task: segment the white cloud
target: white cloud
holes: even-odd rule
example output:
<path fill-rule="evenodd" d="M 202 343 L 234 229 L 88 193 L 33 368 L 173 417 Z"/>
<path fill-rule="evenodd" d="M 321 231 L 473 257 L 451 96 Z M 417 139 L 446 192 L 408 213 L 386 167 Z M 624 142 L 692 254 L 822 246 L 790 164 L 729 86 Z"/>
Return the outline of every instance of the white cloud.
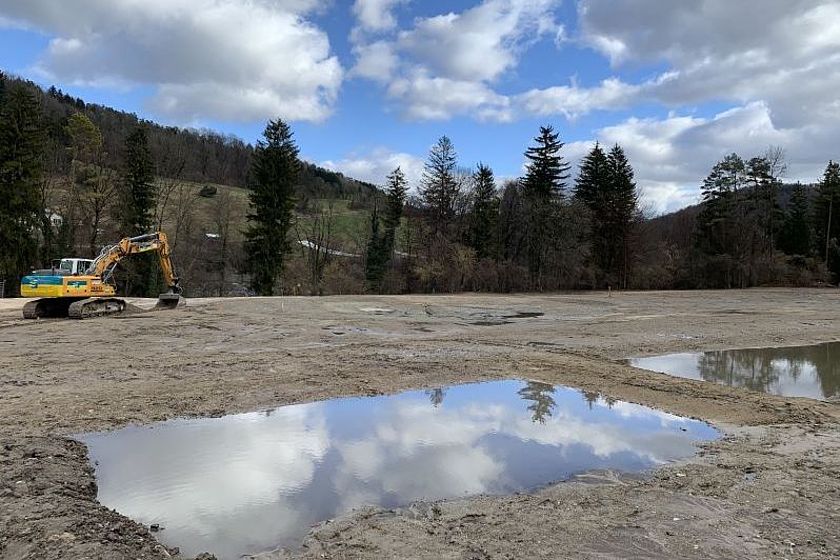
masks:
<path fill-rule="evenodd" d="M 830 140 L 834 132 L 830 124 L 809 126 L 799 129 L 783 129 L 774 125 L 770 108 L 765 102 L 755 102 L 722 112 L 708 118 L 671 114 L 667 118 L 631 119 L 597 130 L 595 136 L 602 144 L 609 146 L 618 143 L 624 147 L 636 171 L 637 180 L 646 202 L 659 212 L 674 210 L 698 201 L 700 184 L 716 161 L 735 150 L 745 157 L 759 155 L 772 145 L 784 147 L 791 164 L 786 179 L 793 180 L 812 181 L 819 176 L 828 159 L 838 157 L 832 153 L 836 145 Z"/>
<path fill-rule="evenodd" d="M 360 28 L 367 31 L 385 31 L 393 29 L 397 23 L 396 19 L 393 13 L 393 8 L 397 5 L 405 2 L 408 0 L 355 0 L 353 7 L 353 12 L 357 19 Z"/>
<path fill-rule="evenodd" d="M 451 13 L 418 20 L 414 29 L 400 33 L 399 46 L 435 75 L 455 80 L 483 81 L 494 80 L 503 72 L 515 66 L 524 48 L 545 32 L 558 31 L 550 12 L 559 3 L 555 0 L 486 0 L 478 5 L 459 14 Z"/>
<path fill-rule="evenodd" d="M 399 60 L 393 49 L 393 45 L 384 41 L 378 41 L 370 44 L 354 46 L 353 52 L 357 59 L 356 64 L 352 70 L 351 75 L 358 76 L 386 83 L 390 80 L 398 65 Z"/>
<path fill-rule="evenodd" d="M 594 88 L 580 88 L 573 84 L 569 86 L 556 86 L 544 89 L 534 89 L 518 96 L 517 102 L 526 113 L 542 116 L 557 114 L 562 114 L 568 119 L 572 119 L 590 112 L 595 109 L 615 109 L 624 108 L 634 101 L 640 87 L 627 84 L 615 78 L 610 78 L 605 80 L 598 86 Z"/>
<path fill-rule="evenodd" d="M 459 114 L 473 114 L 483 120 L 510 121 L 509 102 L 507 97 L 498 94 L 480 81 L 468 81 L 429 76 L 427 72 L 419 70 L 407 77 L 399 78 L 391 83 L 388 89 L 389 96 L 400 100 L 405 106 L 404 111 L 409 118 L 419 120 L 444 120 Z"/>
<path fill-rule="evenodd" d="M 281 116 L 290 120 L 323 121 L 330 113 L 344 75 L 337 58 L 332 55 L 327 35 L 305 18 L 319 3 L 314 0 L 256 0 L 248 3 L 231 0 L 162 0 L 138 1 L 80 0 L 69 10 L 65 4 L 41 0 L 26 1 L 0 0 L 0 14 L 20 26 L 38 29 L 54 36 L 37 68 L 49 79 L 88 84 L 119 83 L 127 85 L 153 85 L 157 90 L 148 105 L 162 115 L 179 122 L 207 119 L 246 121 Z"/>
<path fill-rule="evenodd" d="M 419 184 L 422 177 L 424 164 L 422 159 L 411 154 L 391 151 L 385 148 L 379 147 L 366 153 L 358 154 L 351 154 L 341 160 L 328 160 L 320 162 L 320 165 L 328 169 L 341 172 L 348 176 L 378 185 L 384 185 L 387 175 L 393 171 L 396 167 L 400 167 L 406 177 L 410 188 L 414 188 Z"/>
<path fill-rule="evenodd" d="M 356 2 L 358 25 L 350 39 L 356 43 L 354 50 L 357 60 L 353 73 L 387 84 L 386 92 L 402 109 L 402 115 L 413 120 L 442 120 L 458 115 L 468 115 L 483 120 L 507 121 L 513 117 L 508 97 L 493 90 L 491 84 L 516 67 L 521 57 L 530 45 L 546 35 L 552 35 L 556 42 L 564 39 L 564 28 L 553 20 L 552 10 L 559 4 L 559 0 L 486 0 L 460 13 L 449 13 L 415 20 L 413 27 L 372 43 L 364 43 L 358 30 L 392 30 L 392 13 L 386 9 L 383 23 L 365 15 L 359 4 L 367 6 L 369 2 Z"/>

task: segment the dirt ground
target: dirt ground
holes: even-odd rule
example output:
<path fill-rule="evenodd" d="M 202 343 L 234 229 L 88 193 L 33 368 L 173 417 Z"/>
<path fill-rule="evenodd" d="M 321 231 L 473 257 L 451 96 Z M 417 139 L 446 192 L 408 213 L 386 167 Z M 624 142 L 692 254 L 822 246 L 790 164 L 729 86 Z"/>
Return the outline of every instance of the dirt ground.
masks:
<path fill-rule="evenodd" d="M 0 559 L 151 559 L 171 556 L 147 529 L 99 505 L 84 446 L 64 436 L 181 416 L 220 415 L 336 396 L 378 394 L 475 380 L 520 377 L 571 386 L 709 421 L 727 434 L 686 462 L 665 467 L 644 478 L 594 472 L 531 494 L 414 504 L 397 510 L 369 509 L 315 527 L 299 551 L 262 554 L 260 560 L 296 558 L 375 559 L 387 558 L 470 559 L 535 558 L 840 558 L 840 403 L 783 398 L 641 371 L 622 364 L 623 358 L 676 351 L 809 343 L 840 338 L 840 292 L 827 290 L 764 289 L 744 291 L 497 296 L 481 295 L 190 300 L 184 309 L 81 321 L 19 320 L 21 301 L 0 301 Z"/>

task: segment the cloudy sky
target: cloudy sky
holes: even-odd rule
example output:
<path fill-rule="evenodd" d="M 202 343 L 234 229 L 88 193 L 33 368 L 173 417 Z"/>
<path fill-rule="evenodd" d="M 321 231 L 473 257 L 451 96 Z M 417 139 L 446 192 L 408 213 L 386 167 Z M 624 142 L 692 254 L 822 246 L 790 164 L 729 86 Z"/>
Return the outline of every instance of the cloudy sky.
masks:
<path fill-rule="evenodd" d="M 699 182 L 714 162 L 732 150 L 751 157 L 773 144 L 787 149 L 790 180 L 815 181 L 828 159 L 840 157 L 840 0 L 699 0 L 679 3 L 656 0 L 223 0 L 0 0 L 0 69 L 46 84 L 54 84 L 73 94 L 170 124 L 211 127 L 255 142 L 267 118 L 280 116 L 292 122 L 305 158 L 375 183 L 398 164 L 416 179 L 429 146 L 443 133 L 452 137 L 464 166 L 486 161 L 504 178 L 521 174 L 524 149 L 541 124 L 551 123 L 562 132 L 568 159 L 577 160 L 595 140 L 626 146 L 648 205 L 662 212 L 696 201 Z"/>

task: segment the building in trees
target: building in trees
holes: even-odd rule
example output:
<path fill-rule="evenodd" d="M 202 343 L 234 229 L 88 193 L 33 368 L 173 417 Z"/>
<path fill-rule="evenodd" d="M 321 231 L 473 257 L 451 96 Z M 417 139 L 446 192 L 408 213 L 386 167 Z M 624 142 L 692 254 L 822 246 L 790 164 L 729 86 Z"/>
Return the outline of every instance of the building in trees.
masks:
<path fill-rule="evenodd" d="M 277 119 L 268 122 L 263 135 L 263 140 L 259 141 L 253 156 L 249 188 L 250 211 L 247 216 L 249 226 L 246 235 L 247 266 L 250 273 L 252 289 L 259 295 L 274 295 L 276 281 L 283 267 L 285 257 L 289 251 L 288 235 L 293 219 L 295 186 L 299 176 L 301 165 L 291 129 L 284 121 Z"/>

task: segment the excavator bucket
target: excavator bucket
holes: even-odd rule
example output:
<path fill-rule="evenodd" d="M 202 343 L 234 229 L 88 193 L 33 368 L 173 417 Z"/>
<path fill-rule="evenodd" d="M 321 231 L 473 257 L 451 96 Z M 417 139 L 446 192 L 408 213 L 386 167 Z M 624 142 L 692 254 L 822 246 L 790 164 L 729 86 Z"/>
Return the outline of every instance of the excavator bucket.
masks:
<path fill-rule="evenodd" d="M 164 293 L 159 295 L 158 301 L 154 309 L 175 309 L 181 304 L 183 300 L 179 294 L 175 293 Z"/>

